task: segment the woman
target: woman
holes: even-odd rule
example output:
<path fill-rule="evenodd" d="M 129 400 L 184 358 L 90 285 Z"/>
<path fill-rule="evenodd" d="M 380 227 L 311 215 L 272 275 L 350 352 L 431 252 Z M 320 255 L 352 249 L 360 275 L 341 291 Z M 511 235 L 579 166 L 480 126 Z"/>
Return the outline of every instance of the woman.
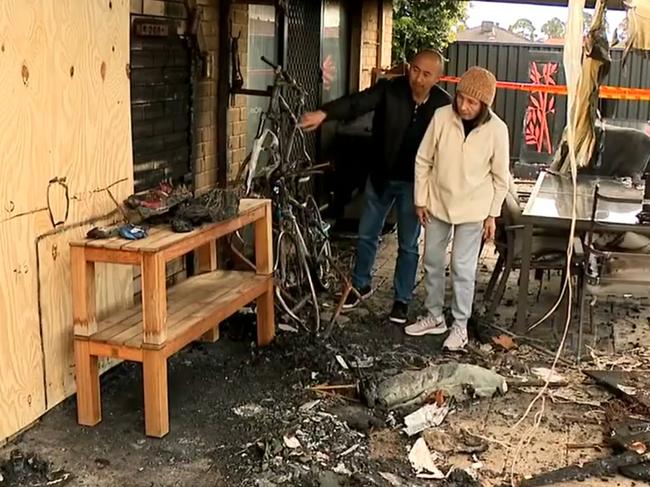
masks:
<path fill-rule="evenodd" d="M 467 323 L 472 311 L 477 263 L 482 239 L 492 240 L 496 231 L 495 218 L 499 216 L 508 187 L 509 175 L 509 143 L 508 128 L 490 108 L 494 100 L 496 88 L 496 80 L 493 74 L 481 67 L 472 67 L 461 77 L 452 105 L 438 109 L 429 125 L 416 157 L 415 178 L 415 203 L 417 216 L 425 229 L 425 252 L 424 259 L 427 315 L 404 329 L 408 335 L 415 336 L 444 334 L 448 329 L 443 313 L 445 290 L 445 272 L 446 250 L 453 231 L 451 263 L 451 272 L 453 287 L 452 313 L 454 321 L 443 347 L 453 351 L 463 350 L 468 341 Z"/>

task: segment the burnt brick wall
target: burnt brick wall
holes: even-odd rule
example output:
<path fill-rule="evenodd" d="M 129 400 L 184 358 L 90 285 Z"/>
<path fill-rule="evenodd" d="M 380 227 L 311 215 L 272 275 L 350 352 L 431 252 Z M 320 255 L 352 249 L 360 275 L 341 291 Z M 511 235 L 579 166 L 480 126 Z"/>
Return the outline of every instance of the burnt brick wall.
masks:
<path fill-rule="evenodd" d="M 218 0 L 196 0 L 202 12 L 201 34 L 212 60 L 212 76 L 207 80 L 194 76 L 194 86 L 192 91 L 189 51 L 177 42 L 167 48 L 163 47 L 151 55 L 151 50 L 132 50 L 131 70 L 132 76 L 144 78 L 162 75 L 163 83 L 153 87 L 146 84 L 132 89 L 132 115 L 134 142 L 143 136 L 147 139 L 134 144 L 134 161 L 152 159 L 146 168 L 153 171 L 151 179 L 164 175 L 174 177 L 193 171 L 196 193 L 203 193 L 217 184 L 217 150 L 216 123 L 218 64 Z M 155 19 L 167 19 L 176 23 L 179 35 L 184 35 L 187 29 L 188 14 L 183 0 L 131 0 L 132 19 L 143 16 Z M 164 99 L 160 103 L 148 104 L 144 101 L 152 96 L 152 89 Z M 158 161 L 165 161 L 174 169 L 155 172 Z M 153 42 L 145 40 L 135 40 L 145 48 Z M 151 157 L 159 150 L 160 158 Z M 162 68 L 162 73 L 154 71 Z M 159 66 L 165 64 L 165 69 Z"/>
<path fill-rule="evenodd" d="M 227 145 L 228 161 L 228 181 L 230 182 L 234 180 L 241 165 L 247 155 L 246 144 L 247 140 L 248 120 L 248 108 L 246 96 L 241 95 L 237 95 L 232 98 L 233 103 L 229 104 L 228 117 L 228 141 Z M 247 70 L 248 59 L 248 5 L 244 4 L 236 4 L 231 7 L 231 12 L 232 34 L 235 35 L 241 32 L 241 36 L 239 40 L 239 50 L 241 65 L 241 71 L 245 74 Z"/>

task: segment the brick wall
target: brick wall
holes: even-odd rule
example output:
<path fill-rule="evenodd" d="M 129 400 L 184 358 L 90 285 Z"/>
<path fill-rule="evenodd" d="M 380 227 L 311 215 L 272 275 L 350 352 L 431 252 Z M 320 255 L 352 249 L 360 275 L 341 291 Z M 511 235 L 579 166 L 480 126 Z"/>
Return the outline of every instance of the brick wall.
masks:
<path fill-rule="evenodd" d="M 217 123 L 217 82 L 219 74 L 218 59 L 219 39 L 218 35 L 219 19 L 219 0 L 198 0 L 197 4 L 203 9 L 201 29 L 206 48 L 212 57 L 212 74 L 210 79 L 202 79 L 197 82 L 194 102 L 195 114 L 195 134 L 193 142 L 193 163 L 195 170 L 195 186 L 197 193 L 202 193 L 214 187 L 217 183 Z"/>
<path fill-rule="evenodd" d="M 383 31 L 382 50 L 380 67 L 390 67 L 392 63 L 392 45 L 393 23 L 393 5 L 392 0 L 384 0 L 383 3 Z"/>
<path fill-rule="evenodd" d="M 240 95 L 236 95 L 229 100 L 228 121 L 228 134 L 227 151 L 229 164 L 228 165 L 228 181 L 230 182 L 234 180 L 241 165 L 247 154 L 246 146 L 248 114 L 247 97 Z M 239 43 L 239 50 L 241 65 L 241 70 L 245 77 L 247 68 L 248 59 L 248 5 L 244 4 L 239 4 L 231 6 L 232 35 L 237 35 L 241 32 Z"/>
<path fill-rule="evenodd" d="M 372 77 L 372 69 L 378 67 L 383 68 L 391 66 L 391 48 L 393 17 L 393 11 L 392 0 L 363 0 L 361 19 L 361 33 L 359 90 L 364 89 L 370 86 Z M 380 1 L 383 12 L 380 17 L 379 9 Z M 380 20 L 383 24 L 380 30 Z"/>

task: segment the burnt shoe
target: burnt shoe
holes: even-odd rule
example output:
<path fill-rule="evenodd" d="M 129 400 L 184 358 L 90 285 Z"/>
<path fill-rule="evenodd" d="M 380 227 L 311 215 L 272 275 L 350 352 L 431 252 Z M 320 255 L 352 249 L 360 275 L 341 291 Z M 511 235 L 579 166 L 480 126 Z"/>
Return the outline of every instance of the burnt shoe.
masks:
<path fill-rule="evenodd" d="M 407 322 L 408 308 L 408 304 L 399 301 L 395 301 L 393 307 L 389 316 L 389 320 L 394 323 L 399 324 L 404 324 Z"/>
<path fill-rule="evenodd" d="M 359 304 L 361 299 L 365 299 L 372 294 L 372 290 L 371 286 L 367 286 L 357 290 L 358 294 L 352 291 L 348 295 L 343 305 L 342 309 L 351 309 L 355 307 Z"/>

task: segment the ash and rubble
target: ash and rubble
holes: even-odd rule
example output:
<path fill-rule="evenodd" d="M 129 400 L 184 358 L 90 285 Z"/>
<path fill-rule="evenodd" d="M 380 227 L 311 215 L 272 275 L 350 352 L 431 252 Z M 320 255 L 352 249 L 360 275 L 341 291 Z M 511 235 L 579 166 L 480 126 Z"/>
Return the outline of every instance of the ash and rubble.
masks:
<path fill-rule="evenodd" d="M 331 345 L 322 345 L 328 360 L 319 360 L 321 367 L 311 372 L 312 384 L 305 387 L 314 398 L 286 410 L 282 405 L 242 404 L 233 409 L 234 414 L 254 424 L 256 430 L 268 432 L 255 441 L 245 444 L 239 453 L 242 463 L 251 463 L 251 475 L 246 485 L 321 485 L 328 486 L 361 485 L 428 485 L 432 479 L 424 471 L 422 480 L 417 477 L 416 466 L 411 465 L 409 451 L 417 442 L 404 432 L 404 420 L 418 411 L 418 405 L 427 403 L 427 397 L 442 393 L 445 402 L 461 408 L 462 402 L 481 397 L 485 398 L 507 390 L 505 379 L 497 374 L 477 366 L 459 363 L 432 365 L 420 371 L 401 371 L 406 363 L 413 363 L 414 351 L 397 348 L 368 359 L 368 351 L 346 354 L 347 360 Z M 456 445 L 446 452 L 465 452 L 474 455 L 486 450 L 488 445 L 464 432 L 459 436 L 447 435 L 448 442 Z M 476 474 L 454 472 L 448 480 L 450 485 L 479 485 Z M 377 452 L 383 439 L 379 432 L 388 432 L 396 444 L 388 456 Z M 451 474 L 453 465 L 445 465 L 443 457 L 431 450 L 429 460 L 439 462 Z M 451 410 L 446 405 L 438 416 L 441 423 Z M 424 436 L 429 449 L 435 445 L 434 435 Z M 367 365 L 354 369 L 347 362 Z M 380 366 L 385 363 L 393 366 L 387 371 Z M 467 477 L 469 483 L 459 484 L 459 479 Z M 417 432 L 427 432 L 426 426 Z M 323 383 L 324 378 L 333 379 Z"/>
<path fill-rule="evenodd" d="M 384 318 L 392 304 L 390 282 L 395 245 L 390 235 L 382 249 L 377 273 L 378 289 L 368 303 L 375 313 L 361 306 L 340 317 L 329 339 L 307 335 L 278 316 L 278 336 L 270 347 L 256 348 L 254 313 L 243 312 L 224 323 L 219 343 L 196 343 L 169 360 L 171 432 L 163 440 L 146 438 L 141 430 L 142 406 L 140 370 L 136 363 L 123 363 L 102 378 L 104 420 L 94 429 L 77 425 L 74 398 L 69 399 L 0 452 L 0 459 L 8 459 L 11 451 L 19 448 L 25 455 L 47 459 L 51 471 L 71 472 L 67 485 L 122 486 L 318 486 L 501 486 L 509 479 L 512 456 L 524 432 L 532 426 L 536 408 L 518 429 L 514 427 L 548 378 L 546 408 L 533 441 L 523 447 L 514 470 L 516 479 L 534 485 L 552 474 L 555 485 L 572 485 L 571 480 L 554 481 L 559 478 L 579 479 L 586 472 L 576 467 L 596 461 L 588 486 L 610 485 L 601 479 L 616 474 L 616 485 L 628 486 L 643 476 L 648 413 L 634 392 L 643 390 L 642 372 L 650 368 L 650 351 L 645 348 L 650 324 L 645 300 L 599 304 L 596 321 L 603 329 L 615 324 L 619 340 L 617 354 L 606 351 L 609 331 L 589 337 L 593 352 L 583 370 L 637 372 L 637 377 L 599 377 L 600 383 L 573 365 L 562 362 L 550 375 L 555 334 L 542 326 L 525 339 L 508 336 L 478 318 L 471 323 L 471 345 L 466 354 L 442 354 L 442 337 L 410 338 Z M 507 329 L 513 314 L 514 281 L 494 324 Z M 559 275 L 542 283 L 544 293 L 536 308 L 539 313 L 552 304 Z M 378 400 L 392 383 L 409 392 L 392 401 Z M 491 261 L 485 259 L 479 277 L 479 298 L 490 271 Z M 471 380 L 466 377 L 444 384 L 463 370 L 482 371 Z M 423 292 L 420 287 L 412 315 L 417 315 Z M 335 296 L 325 306 L 330 312 L 336 307 Z M 11 483 L 6 475 L 1 485 L 33 485 Z M 571 361 L 571 349 L 562 356 Z"/>

